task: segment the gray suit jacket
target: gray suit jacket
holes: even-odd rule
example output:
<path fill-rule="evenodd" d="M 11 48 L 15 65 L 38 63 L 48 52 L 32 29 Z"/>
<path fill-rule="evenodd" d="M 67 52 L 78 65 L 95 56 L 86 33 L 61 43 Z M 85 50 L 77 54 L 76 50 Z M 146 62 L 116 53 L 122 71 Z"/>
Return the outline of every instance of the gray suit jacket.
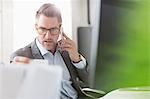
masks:
<path fill-rule="evenodd" d="M 72 86 L 77 90 L 79 97 L 84 97 L 84 95 L 81 90 L 82 87 L 87 87 L 88 85 L 88 76 L 87 65 L 85 69 L 79 69 L 75 68 L 75 67 L 72 63 L 69 57 L 69 54 L 65 51 L 63 52 L 61 52 L 61 54 L 66 65 L 68 69 L 71 76 Z M 12 54 L 10 58 L 10 62 L 12 62 L 14 57 L 17 56 L 22 56 L 27 57 L 31 59 L 44 59 L 39 50 L 34 40 L 33 42 L 25 47 L 18 50 Z"/>

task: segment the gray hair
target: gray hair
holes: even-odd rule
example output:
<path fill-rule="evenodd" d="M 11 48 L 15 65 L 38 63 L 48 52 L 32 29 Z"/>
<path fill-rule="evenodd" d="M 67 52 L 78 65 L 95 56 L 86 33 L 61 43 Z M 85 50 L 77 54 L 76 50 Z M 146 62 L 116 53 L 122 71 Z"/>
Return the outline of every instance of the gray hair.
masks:
<path fill-rule="evenodd" d="M 48 17 L 57 17 L 58 18 L 58 22 L 62 23 L 62 19 L 60 10 L 53 4 L 49 3 L 45 3 L 47 4 L 43 4 L 39 9 L 36 14 L 36 19 L 38 19 L 40 15 L 44 15 Z"/>

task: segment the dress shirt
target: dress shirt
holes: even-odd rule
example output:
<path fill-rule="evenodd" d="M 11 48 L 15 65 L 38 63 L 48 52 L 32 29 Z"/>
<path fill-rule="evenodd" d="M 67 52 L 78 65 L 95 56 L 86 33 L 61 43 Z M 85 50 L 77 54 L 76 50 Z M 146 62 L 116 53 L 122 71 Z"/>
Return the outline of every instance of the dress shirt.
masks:
<path fill-rule="evenodd" d="M 36 41 L 37 46 L 39 49 L 41 53 L 44 58 L 44 59 L 48 60 L 49 64 L 53 65 L 57 65 L 62 67 L 63 69 L 63 74 L 61 86 L 61 94 L 60 98 L 63 99 L 77 99 L 77 93 L 75 89 L 73 88 L 71 84 L 72 84 L 71 77 L 67 68 L 66 64 L 65 64 L 63 59 L 60 53 L 60 49 L 58 48 L 57 48 L 55 53 L 53 54 L 49 51 L 44 48 L 40 43 L 37 38 Z M 82 58 L 81 59 L 83 60 L 78 63 L 73 63 L 73 64 L 76 68 L 81 69 L 85 68 L 86 64 L 86 62 L 85 58 L 81 55 Z"/>

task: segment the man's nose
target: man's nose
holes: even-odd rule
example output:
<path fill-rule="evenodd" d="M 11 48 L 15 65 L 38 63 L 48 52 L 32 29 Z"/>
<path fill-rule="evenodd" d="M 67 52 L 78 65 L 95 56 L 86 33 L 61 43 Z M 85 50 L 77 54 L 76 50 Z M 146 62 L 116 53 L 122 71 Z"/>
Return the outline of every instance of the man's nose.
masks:
<path fill-rule="evenodd" d="M 51 38 L 52 37 L 50 31 L 47 31 L 45 35 L 46 38 Z"/>

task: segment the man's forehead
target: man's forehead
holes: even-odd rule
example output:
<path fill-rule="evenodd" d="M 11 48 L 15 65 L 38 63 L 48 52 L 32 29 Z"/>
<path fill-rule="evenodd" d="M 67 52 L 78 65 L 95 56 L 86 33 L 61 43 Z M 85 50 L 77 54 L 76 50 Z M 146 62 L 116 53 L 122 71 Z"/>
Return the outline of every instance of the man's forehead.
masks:
<path fill-rule="evenodd" d="M 38 19 L 40 21 L 46 21 L 51 22 L 55 22 L 59 23 L 58 20 L 58 18 L 56 17 L 48 17 L 44 15 L 40 15 Z"/>
<path fill-rule="evenodd" d="M 49 17 L 42 15 L 42 17 L 41 15 L 37 21 L 37 24 L 40 26 L 46 27 L 44 26 L 51 27 L 59 27 L 60 26 L 60 22 L 59 24 L 57 17 Z"/>

